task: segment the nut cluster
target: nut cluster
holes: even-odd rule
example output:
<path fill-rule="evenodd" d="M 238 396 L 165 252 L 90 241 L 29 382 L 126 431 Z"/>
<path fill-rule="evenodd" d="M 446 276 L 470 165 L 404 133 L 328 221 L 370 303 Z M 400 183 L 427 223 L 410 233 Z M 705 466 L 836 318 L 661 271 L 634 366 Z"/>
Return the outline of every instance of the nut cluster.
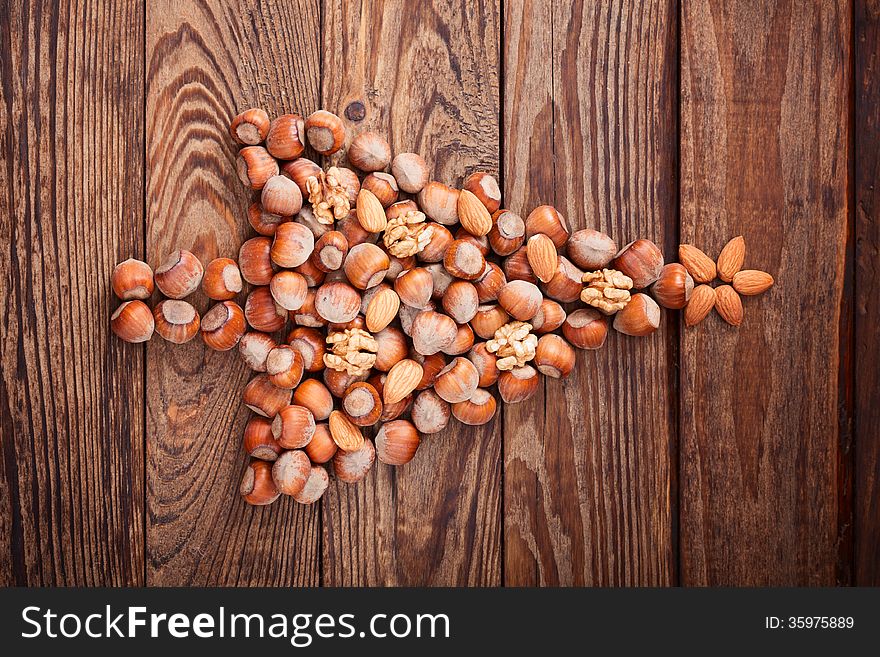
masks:
<path fill-rule="evenodd" d="M 254 412 L 245 429 L 243 445 L 250 458 L 239 489 L 246 503 L 264 506 L 285 495 L 307 505 L 322 497 L 332 477 L 350 484 L 364 479 L 376 459 L 399 467 L 414 458 L 423 435 L 443 431 L 452 417 L 469 426 L 490 423 L 497 410 L 496 394 L 506 403 L 520 403 L 537 393 L 540 375 L 566 378 L 575 366 L 575 349 L 600 349 L 611 327 L 626 335 L 647 336 L 660 326 L 660 306 L 692 312 L 703 287 L 713 293 L 712 303 L 727 319 L 719 288 L 693 284 L 708 275 L 708 265 L 685 248 L 680 263 L 665 264 L 659 247 L 641 238 L 619 249 L 612 237 L 591 229 L 570 232 L 563 214 L 548 204 L 533 209 L 525 219 L 502 205 L 502 193 L 491 173 L 475 171 L 457 188 L 430 179 L 429 165 L 417 153 L 393 153 L 384 137 L 365 131 L 349 140 L 344 161 L 337 156 L 347 141 L 345 122 L 323 109 L 306 118 L 290 113 L 271 119 L 262 109 L 247 109 L 232 120 L 229 133 L 240 146 L 236 167 L 240 180 L 254 195 L 246 217 L 256 234 L 241 245 L 237 259 L 217 258 L 204 267 L 190 251 L 177 251 L 154 270 L 136 259 L 120 263 L 112 274 L 112 289 L 123 302 L 110 318 L 113 331 L 126 342 L 146 342 L 155 331 L 168 341 L 184 343 L 200 332 L 207 347 L 222 351 L 235 348 L 254 375 L 243 391 L 243 403 Z M 742 271 L 732 248 L 718 260 L 717 270 L 742 294 L 761 292 L 772 284 Z M 215 304 L 200 318 L 194 306 L 182 300 L 200 286 Z M 323 167 L 306 156 L 310 150 L 351 166 Z M 155 285 L 166 298 L 149 309 Z M 366 427 L 376 427 L 373 440 L 363 434 Z"/>

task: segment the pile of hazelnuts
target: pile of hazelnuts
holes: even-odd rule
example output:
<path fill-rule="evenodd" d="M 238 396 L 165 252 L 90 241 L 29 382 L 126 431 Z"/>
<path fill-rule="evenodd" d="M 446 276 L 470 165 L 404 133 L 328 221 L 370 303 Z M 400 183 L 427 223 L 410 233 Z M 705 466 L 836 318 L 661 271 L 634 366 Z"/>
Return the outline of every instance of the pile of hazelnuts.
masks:
<path fill-rule="evenodd" d="M 493 175 L 480 171 L 469 174 L 458 189 L 430 179 L 429 165 L 416 153 L 393 153 L 386 139 L 371 131 L 356 135 L 343 153 L 347 127 L 337 115 L 321 109 L 307 117 L 287 113 L 272 120 L 262 109 L 248 109 L 232 119 L 230 133 L 239 146 L 237 176 L 255 194 L 247 215 L 256 235 L 243 243 L 236 258 L 216 258 L 205 267 L 189 250 L 175 251 L 153 272 L 146 263 L 130 259 L 115 267 L 112 288 L 123 302 L 111 316 L 112 330 L 126 342 L 144 342 L 155 332 L 172 343 L 185 343 L 200 333 L 207 347 L 224 352 L 235 348 L 255 374 L 243 391 L 244 402 L 254 413 L 245 427 L 244 449 L 251 458 L 239 489 L 248 504 L 267 505 L 284 493 L 307 505 L 321 498 L 331 475 L 348 484 L 364 479 L 376 459 L 397 467 L 413 459 L 423 435 L 443 431 L 452 417 L 469 426 L 489 423 L 497 412 L 496 394 L 506 403 L 523 402 L 539 389 L 539 374 L 564 379 L 575 366 L 575 348 L 600 349 L 610 327 L 627 335 L 644 336 L 659 328 L 660 307 L 684 308 L 694 283 L 680 263 L 664 265 L 661 250 L 649 240 L 639 239 L 620 249 L 609 235 L 590 229 L 570 233 L 563 215 L 550 205 L 537 206 L 525 218 L 501 206 L 501 192 Z M 215 304 L 202 317 L 185 298 L 200 287 Z M 304 155 L 307 145 L 326 159 L 326 169 Z M 144 301 L 152 297 L 154 283 L 165 298 L 151 309 Z M 367 427 L 376 428 L 372 440 L 363 434 Z M 243 307 L 234 299 L 246 292 Z"/>

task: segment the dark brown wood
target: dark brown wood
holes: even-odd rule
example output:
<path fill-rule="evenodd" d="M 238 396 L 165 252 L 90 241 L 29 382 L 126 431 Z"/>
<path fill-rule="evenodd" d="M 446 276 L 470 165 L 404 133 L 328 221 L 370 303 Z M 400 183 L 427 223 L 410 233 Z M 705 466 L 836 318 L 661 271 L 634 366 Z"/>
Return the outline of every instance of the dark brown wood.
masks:
<path fill-rule="evenodd" d="M 462 4 L 448 1 L 375 3 L 326 0 L 323 33 L 323 106 L 348 119 L 349 136 L 373 128 L 389 137 L 393 152 L 413 151 L 425 154 L 435 179 L 458 185 L 466 174 L 478 169 L 497 172 L 499 133 L 498 1 Z M 326 585 L 498 585 L 501 580 L 501 442 L 499 418 L 483 428 L 467 428 L 457 422 L 443 433 L 425 437 L 414 461 L 396 469 L 378 462 L 365 481 L 355 486 L 333 482 L 323 501 L 323 572 Z"/>
<path fill-rule="evenodd" d="M 839 427 L 840 317 L 844 291 L 848 217 L 848 149 L 851 6 L 844 0 L 792 5 L 786 2 L 749 3 L 684 1 L 681 35 L 681 241 L 698 245 L 714 258 L 728 239 L 742 233 L 747 244 L 746 267 L 770 271 L 777 284 L 765 295 L 744 300 L 745 318 L 738 330 L 726 326 L 716 314 L 683 334 L 681 362 L 681 583 L 688 585 L 828 585 L 836 583 L 838 532 Z"/>
<path fill-rule="evenodd" d="M 855 454 L 855 583 L 864 586 L 880 586 L 880 512 L 877 505 L 880 487 L 880 409 L 877 402 L 880 397 L 880 314 L 877 302 L 880 297 L 880 175 L 880 45 L 880 4 L 867 0 L 855 0 L 855 236 Z"/>
<path fill-rule="evenodd" d="M 109 317 L 116 305 L 108 279 L 116 262 L 143 252 L 143 15 L 141 2 L 91 3 L 86 7 L 40 2 L 19 3 L 0 1 L 0 133 L 0 298 L 4 299 L 0 322 L 0 452 L 0 585 L 142 585 L 144 581 L 143 524 L 144 419 L 143 386 L 144 348 L 116 340 L 109 331 Z"/>
<path fill-rule="evenodd" d="M 651 2 L 505 2 L 505 95 L 504 188 L 506 203 L 524 216 L 542 202 L 554 204 L 566 215 L 571 229 L 594 228 L 611 234 L 621 246 L 641 236 L 671 246 L 676 234 L 676 181 L 677 7 L 673 1 Z M 646 339 L 612 335 L 600 352 L 580 352 L 575 372 L 564 382 L 547 379 L 543 395 L 505 410 L 505 584 L 510 585 L 660 585 L 673 583 L 675 558 L 673 547 L 675 427 L 674 350 L 669 348 L 678 332 L 674 315 L 668 314 L 658 332 Z"/>
<path fill-rule="evenodd" d="M 220 0 L 204 2 L 171 0 L 147 6 L 147 187 L 148 255 L 155 264 L 175 248 L 189 248 L 205 263 L 218 256 L 236 257 L 240 243 L 249 235 L 245 211 L 251 195 L 237 179 L 234 163 L 236 150 L 228 134 L 228 123 L 235 113 L 253 105 L 265 108 L 272 116 L 288 111 L 308 112 L 318 106 L 320 10 L 317 2 L 252 3 Z M 235 351 L 220 354 L 206 349 L 200 339 L 179 347 L 156 339 L 149 344 L 147 380 L 148 417 L 147 514 L 148 584 L 155 585 L 315 585 L 319 584 L 319 507 L 305 507 L 286 497 L 267 509 L 246 506 L 236 490 L 246 461 L 240 439 L 249 413 L 240 400 L 250 374 Z M 201 291 L 194 302 L 201 313 L 210 306 Z"/>

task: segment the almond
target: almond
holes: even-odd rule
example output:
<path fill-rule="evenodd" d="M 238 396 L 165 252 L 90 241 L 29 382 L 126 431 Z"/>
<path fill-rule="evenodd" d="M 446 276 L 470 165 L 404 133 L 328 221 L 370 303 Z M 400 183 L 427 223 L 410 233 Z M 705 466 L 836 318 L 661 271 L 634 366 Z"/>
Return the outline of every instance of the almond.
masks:
<path fill-rule="evenodd" d="M 383 231 L 387 224 L 387 219 L 384 208 L 376 196 L 370 191 L 366 189 L 361 189 L 357 196 L 356 207 L 356 213 L 358 221 L 363 229 L 371 233 L 377 233 Z"/>
<path fill-rule="evenodd" d="M 364 442 L 363 434 L 341 411 L 333 410 L 329 417 L 329 427 L 332 439 L 339 448 L 347 452 L 358 451 Z"/>
<path fill-rule="evenodd" d="M 397 314 L 400 306 L 400 298 L 394 290 L 386 287 L 374 295 L 370 300 L 365 314 L 366 324 L 369 331 L 373 333 L 377 333 L 385 328 L 393 321 Z"/>
<path fill-rule="evenodd" d="M 716 276 L 716 266 L 714 261 L 706 255 L 703 251 L 692 245 L 682 243 L 679 247 L 679 260 L 685 267 L 696 282 L 703 283 L 711 282 Z"/>
<path fill-rule="evenodd" d="M 548 283 L 555 275 L 558 269 L 559 263 L 559 258 L 556 247 L 552 240 L 545 234 L 540 233 L 531 237 L 528 241 L 526 247 L 526 251 L 527 259 L 534 273 L 541 282 Z"/>
<path fill-rule="evenodd" d="M 744 259 L 746 247 L 743 236 L 737 236 L 729 241 L 722 250 L 717 261 L 717 271 L 719 278 L 723 281 L 728 283 L 732 281 L 734 275 L 741 270 Z"/>
<path fill-rule="evenodd" d="M 711 311 L 715 304 L 716 300 L 715 290 L 706 284 L 694 287 L 690 299 L 685 309 L 685 320 L 686 326 L 693 326 L 701 322 Z"/>
<path fill-rule="evenodd" d="M 492 219 L 490 214 L 484 204 L 471 192 L 467 190 L 462 190 L 459 195 L 457 206 L 457 210 L 462 227 L 469 233 L 474 236 L 480 237 L 488 234 L 492 227 Z"/>
<path fill-rule="evenodd" d="M 756 295 L 762 293 L 771 287 L 774 283 L 773 277 L 768 273 L 758 270 L 743 270 L 738 272 L 734 275 L 732 280 L 733 288 L 739 293 L 746 296 Z"/>
<path fill-rule="evenodd" d="M 414 391 L 421 381 L 423 374 L 423 367 L 416 361 L 409 359 L 403 359 L 395 364 L 387 374 L 383 390 L 384 405 L 390 405 L 398 403 Z"/>
<path fill-rule="evenodd" d="M 743 318 L 743 307 L 740 297 L 734 289 L 729 285 L 721 285 L 715 289 L 715 308 L 721 317 L 729 324 L 733 326 L 739 326 Z"/>

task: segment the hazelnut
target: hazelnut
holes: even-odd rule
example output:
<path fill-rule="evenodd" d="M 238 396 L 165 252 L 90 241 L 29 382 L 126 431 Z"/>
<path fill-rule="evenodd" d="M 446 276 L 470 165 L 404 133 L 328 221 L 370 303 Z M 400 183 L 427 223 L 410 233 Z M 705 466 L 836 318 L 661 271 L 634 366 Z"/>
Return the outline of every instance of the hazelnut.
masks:
<path fill-rule="evenodd" d="M 286 345 L 281 345 L 269 351 L 266 361 L 266 371 L 272 384 L 283 389 L 294 389 L 301 381 L 304 369 L 303 359 L 299 352 Z"/>
<path fill-rule="evenodd" d="M 314 259 L 310 257 L 306 262 L 293 269 L 294 271 L 302 276 L 305 280 L 309 288 L 316 287 L 322 284 L 326 278 L 326 273 L 320 269 L 315 265 Z"/>
<path fill-rule="evenodd" d="M 421 191 L 427 182 L 429 174 L 427 165 L 424 159 L 419 155 L 415 153 L 399 153 L 394 159 L 391 164 L 391 170 L 394 177 L 397 181 L 401 190 L 408 193 L 416 194 Z"/>
<path fill-rule="evenodd" d="M 558 302 L 550 299 L 544 299 L 538 312 L 530 321 L 535 333 L 549 333 L 556 330 L 562 325 L 566 318 L 566 312 Z"/>
<path fill-rule="evenodd" d="M 501 307 L 514 318 L 521 321 L 528 321 L 537 314 L 543 301 L 543 296 L 537 286 L 529 282 L 521 280 L 513 280 L 502 287 L 498 294 L 498 301 Z"/>
<path fill-rule="evenodd" d="M 261 190 L 268 180 L 279 173 L 279 167 L 277 161 L 261 146 L 248 146 L 240 149 L 236 162 L 237 174 L 242 183 L 253 190 Z"/>
<path fill-rule="evenodd" d="M 164 300 L 156 305 L 153 311 L 156 332 L 167 341 L 177 344 L 183 344 L 195 337 L 199 330 L 200 318 L 194 307 L 186 301 L 178 300 Z"/>
<path fill-rule="evenodd" d="M 337 115 L 325 110 L 318 110 L 307 117 L 305 124 L 306 137 L 309 143 L 315 151 L 322 155 L 330 155 L 338 151 L 343 145 L 345 138 L 345 127 L 343 122 Z"/>
<path fill-rule="evenodd" d="M 612 267 L 632 279 L 635 289 L 644 289 L 659 278 L 664 264 L 663 254 L 657 245 L 647 239 L 640 239 L 626 245 L 614 258 Z"/>
<path fill-rule="evenodd" d="M 465 357 L 457 357 L 439 372 L 434 383 L 434 389 L 440 397 L 452 404 L 470 399 L 474 392 L 478 388 L 479 374 L 474 364 Z"/>
<path fill-rule="evenodd" d="M 319 269 L 325 272 L 335 271 L 340 269 L 347 254 L 349 249 L 349 245 L 345 236 L 340 231 L 328 231 L 321 236 L 315 244 L 314 250 L 311 258 L 315 266 Z"/>
<path fill-rule="evenodd" d="M 441 224 L 449 226 L 458 223 L 458 209 L 459 191 L 440 182 L 432 181 L 426 183 L 417 195 L 417 202 L 422 211 L 431 219 Z"/>
<path fill-rule="evenodd" d="M 371 426 L 378 421 L 382 413 L 383 405 L 378 392 L 369 382 L 356 382 L 347 387 L 341 398 L 341 408 L 351 421 L 358 426 Z"/>
<path fill-rule="evenodd" d="M 291 216 L 299 213 L 302 207 L 303 196 L 299 188 L 294 181 L 284 175 L 275 175 L 265 183 L 261 193 L 261 205 L 265 211 L 275 215 L 284 216 Z"/>
<path fill-rule="evenodd" d="M 219 351 L 228 351 L 237 345 L 244 334 L 246 329 L 246 321 L 243 310 L 234 301 L 224 301 L 213 306 L 202 318 L 200 327 L 204 343 L 210 348 Z"/>
<path fill-rule="evenodd" d="M 488 423 L 495 415 L 497 404 L 493 395 L 484 389 L 478 388 L 468 400 L 452 404 L 451 409 L 452 415 L 457 419 L 464 424 L 474 426 L 482 425 Z"/>
<path fill-rule="evenodd" d="M 374 244 L 364 243 L 353 246 L 349 251 L 343 263 L 343 269 L 350 282 L 359 289 L 364 290 L 381 283 L 390 265 L 390 261 L 387 254 Z"/>
<path fill-rule="evenodd" d="M 252 416 L 245 427 L 243 443 L 244 449 L 252 458 L 268 461 L 275 461 L 283 450 L 273 435 L 271 427 L 272 423 L 266 418 L 258 416 Z"/>
<path fill-rule="evenodd" d="M 333 468 L 336 478 L 345 483 L 356 483 L 364 479 L 374 463 L 376 454 L 375 448 L 372 442 L 367 440 L 357 450 L 351 451 L 338 450 L 332 460 Z"/>
<path fill-rule="evenodd" d="M 245 386 L 243 397 L 245 405 L 257 414 L 265 417 L 274 418 L 279 412 L 290 404 L 291 396 L 291 391 L 276 387 L 270 382 L 266 374 L 258 374 Z"/>
<path fill-rule="evenodd" d="M 457 335 L 457 326 L 454 320 L 446 315 L 429 310 L 420 312 L 414 319 L 411 329 L 411 334 L 414 349 L 419 353 L 426 356 L 442 351 L 452 345 Z"/>
<path fill-rule="evenodd" d="M 481 388 L 487 388 L 493 385 L 497 382 L 499 371 L 496 365 L 497 359 L 496 355 L 488 350 L 486 343 L 480 343 L 473 346 L 469 352 L 467 357 L 475 366 L 479 375 L 478 386 Z"/>
<path fill-rule="evenodd" d="M 501 306 L 492 304 L 479 306 L 475 315 L 471 320 L 470 324 L 476 334 L 483 339 L 492 339 L 495 333 L 498 329 L 509 321 L 509 316 Z"/>
<path fill-rule="evenodd" d="M 250 108 L 242 112 L 234 117 L 230 125 L 230 133 L 233 139 L 238 143 L 244 145 L 256 145 L 261 143 L 266 137 L 268 133 L 270 124 L 270 120 L 267 114 L 264 110 L 257 108 Z"/>
<path fill-rule="evenodd" d="M 388 281 L 393 282 L 401 272 L 410 270 L 416 266 L 416 260 L 415 256 L 409 256 L 402 258 L 394 255 L 388 252 L 387 248 L 382 249 L 388 254 L 390 262 L 389 268 L 386 273 L 385 280 Z"/>
<path fill-rule="evenodd" d="M 388 167 L 391 161 L 391 150 L 387 141 L 381 136 L 374 132 L 363 132 L 352 140 L 347 152 L 348 159 L 351 164 L 361 170 L 367 172 L 381 171 Z"/>
<path fill-rule="evenodd" d="M 611 237 L 604 233 L 590 229 L 583 229 L 573 233 L 567 243 L 567 255 L 576 266 L 587 271 L 593 271 L 606 268 L 618 251 L 617 245 Z"/>
<path fill-rule="evenodd" d="M 518 249 L 504 260 L 502 265 L 503 271 L 508 281 L 518 280 L 522 280 L 536 284 L 538 280 L 531 267 L 528 261 L 527 250 L 525 246 Z"/>
<path fill-rule="evenodd" d="M 486 235 L 480 236 L 473 235 L 462 227 L 460 227 L 454 235 L 454 239 L 467 241 L 477 247 L 484 258 L 492 252 Z"/>
<path fill-rule="evenodd" d="M 266 148 L 269 154 L 281 160 L 292 160 L 300 157 L 304 150 L 304 123 L 302 117 L 296 114 L 285 114 L 278 117 L 271 122 L 269 130 L 265 140 Z"/>
<path fill-rule="evenodd" d="M 446 251 L 454 240 L 452 233 L 445 227 L 434 222 L 427 222 L 419 237 L 424 240 L 424 244 L 421 250 L 417 253 L 417 257 L 421 262 L 434 263 L 441 262 L 444 258 Z"/>
<path fill-rule="evenodd" d="M 294 160 L 281 163 L 281 171 L 295 182 L 299 188 L 303 197 L 307 197 L 309 193 L 307 186 L 307 182 L 310 177 L 316 177 L 323 172 L 322 168 L 312 160 L 305 158 L 299 158 Z"/>
<path fill-rule="evenodd" d="M 555 300 L 564 303 L 572 302 L 578 300 L 583 289 L 583 272 L 572 264 L 566 257 L 560 255 L 558 268 L 556 273 L 550 281 L 542 286 L 545 294 Z"/>
<path fill-rule="evenodd" d="M 398 200 L 399 192 L 398 184 L 394 177 L 390 174 L 382 172 L 375 172 L 367 175 L 361 183 L 361 189 L 370 191 L 379 201 L 383 208 L 387 208 Z"/>
<path fill-rule="evenodd" d="M 651 292 L 659 305 L 671 309 L 682 309 L 687 305 L 694 287 L 694 280 L 683 265 L 676 263 L 669 263 L 662 268 L 659 278 L 651 285 Z"/>
<path fill-rule="evenodd" d="M 271 295 L 276 303 L 282 308 L 289 311 L 299 310 L 304 303 L 308 293 L 308 285 L 305 277 L 295 271 L 284 270 L 276 273 L 270 281 L 269 288 Z"/>
<path fill-rule="evenodd" d="M 283 449 L 300 449 L 309 443 L 315 431 L 315 420 L 312 414 L 307 408 L 293 404 L 282 407 L 272 421 L 271 426 L 273 435 Z"/>
<path fill-rule="evenodd" d="M 230 258 L 215 258 L 206 267 L 202 281 L 202 287 L 205 293 L 210 299 L 222 301 L 232 299 L 242 290 L 243 285 L 240 271 L 235 261 Z"/>
<path fill-rule="evenodd" d="M 327 322 L 317 312 L 315 307 L 316 289 L 309 288 L 302 306 L 298 309 L 294 311 L 290 311 L 290 318 L 298 325 L 313 328 L 326 326 Z"/>
<path fill-rule="evenodd" d="M 454 276 L 447 271 L 442 263 L 431 263 L 424 268 L 432 275 L 432 299 L 439 300 L 445 295 L 449 287 L 453 281 L 458 280 Z"/>
<path fill-rule="evenodd" d="M 484 257 L 477 246 L 465 240 L 455 240 L 449 246 L 444 257 L 443 264 L 447 271 L 454 276 L 467 280 L 476 280 L 485 270 L 486 262 Z"/>
<path fill-rule="evenodd" d="M 497 300 L 498 293 L 503 286 L 507 284 L 507 280 L 501 268 L 493 262 L 487 262 L 485 270 L 481 277 L 474 282 L 478 295 L 479 302 L 482 304 Z"/>
<path fill-rule="evenodd" d="M 426 310 L 435 310 L 437 306 L 432 300 L 425 308 L 421 309 L 416 308 L 403 304 L 400 307 L 398 311 L 398 316 L 402 331 L 408 336 L 412 337 L 412 327 L 415 317 L 420 313 Z"/>
<path fill-rule="evenodd" d="M 378 346 L 377 357 L 373 367 L 377 370 L 383 372 L 388 372 L 397 363 L 407 357 L 408 344 L 404 333 L 399 329 L 393 326 L 389 326 L 373 334 Z"/>
<path fill-rule="evenodd" d="M 241 275 L 247 282 L 253 285 L 268 285 L 274 273 L 274 266 L 271 259 L 271 249 L 272 241 L 269 237 L 260 236 L 248 240 L 243 243 L 239 250 L 238 263 Z"/>
<path fill-rule="evenodd" d="M 451 345 L 443 349 L 443 352 L 449 355 L 459 355 L 468 352 L 474 344 L 474 333 L 471 327 L 467 324 L 460 324 L 457 328 L 456 336 Z"/>
<path fill-rule="evenodd" d="M 166 259 L 155 271 L 155 284 L 164 295 L 172 299 L 180 299 L 184 298 L 196 290 L 201 282 L 204 270 L 201 263 L 196 256 L 186 250 L 179 250 L 170 254 Z"/>
<path fill-rule="evenodd" d="M 423 390 L 433 385 L 439 372 L 446 366 L 447 362 L 445 357 L 442 353 L 438 353 L 427 356 L 419 354 L 413 350 L 411 350 L 409 357 L 419 363 L 422 367 L 423 372 L 421 381 L 416 385 L 416 390 Z"/>
<path fill-rule="evenodd" d="M 501 372 L 498 381 L 498 391 L 503 401 L 508 404 L 519 403 L 526 400 L 535 394 L 538 389 L 539 379 L 537 370 L 528 364 L 524 366 Z"/>
<path fill-rule="evenodd" d="M 155 327 L 154 316 L 150 309 L 142 300 L 130 300 L 122 303 L 114 312 L 111 317 L 111 329 L 119 338 L 126 342 L 133 343 L 145 342 L 151 338 Z"/>
<path fill-rule="evenodd" d="M 321 423 L 316 425 L 315 431 L 313 437 L 304 449 L 309 458 L 313 463 L 320 464 L 327 463 L 334 456 L 338 449 L 337 445 L 333 441 L 327 423 Z"/>
<path fill-rule="evenodd" d="M 304 451 L 296 449 L 282 453 L 274 463 L 272 467 L 272 478 L 277 488 L 282 494 L 291 495 L 297 495 L 302 492 L 311 473 L 311 463 Z"/>
<path fill-rule="evenodd" d="M 273 236 L 278 225 L 286 221 L 290 221 L 291 217 L 284 217 L 274 214 L 263 209 L 263 205 L 258 201 L 255 201 L 248 206 L 248 222 L 254 230 L 260 234 L 269 237 Z"/>
<path fill-rule="evenodd" d="M 278 226 L 275 234 L 270 253 L 272 261 L 280 267 L 290 268 L 297 267 L 307 261 L 314 250 L 315 242 L 313 233 L 306 227 L 295 222 L 288 222 Z"/>
<path fill-rule="evenodd" d="M 496 180 L 491 174 L 484 172 L 474 172 L 465 179 L 463 185 L 463 189 L 468 191 L 475 195 L 486 208 L 490 214 L 498 210 L 501 202 L 501 192 L 498 184 Z"/>
<path fill-rule="evenodd" d="M 523 244 L 525 236 L 525 224 L 521 217 L 512 211 L 504 209 L 499 209 L 492 214 L 493 225 L 487 237 L 491 248 L 498 256 L 508 256 L 520 248 Z"/>
<path fill-rule="evenodd" d="M 369 375 L 369 370 L 365 370 L 357 374 L 350 374 L 344 370 L 338 370 L 328 367 L 323 370 L 323 379 L 326 386 L 333 396 L 340 399 L 344 394 L 345 390 L 354 382 L 365 381 Z"/>
<path fill-rule="evenodd" d="M 123 300 L 142 299 L 147 299 L 152 295 L 154 288 L 153 272 L 147 263 L 134 259 L 129 259 L 116 265 L 111 275 L 111 283 L 113 290 L 117 297 Z"/>
<path fill-rule="evenodd" d="M 314 503 L 320 499 L 329 486 L 329 476 L 326 469 L 318 465 L 311 465 L 309 477 L 305 485 L 301 491 L 292 497 L 297 503 L 306 505 Z"/>
<path fill-rule="evenodd" d="M 247 465 L 239 489 L 241 495 L 248 504 L 255 505 L 268 505 L 277 500 L 280 494 L 272 478 L 272 464 L 262 460 L 253 460 Z"/>
<path fill-rule="evenodd" d="M 269 352 L 278 346 L 276 341 L 269 335 L 263 332 L 251 331 L 242 336 L 238 344 L 240 356 L 249 368 L 258 372 L 266 372 L 266 362 Z"/>
<path fill-rule="evenodd" d="M 361 297 L 357 290 L 347 283 L 340 281 L 325 283 L 317 289 L 315 297 L 315 311 L 323 318 L 329 322 L 338 323 L 350 322 L 358 316 L 361 304 Z"/>
<path fill-rule="evenodd" d="M 287 311 L 275 302 L 268 286 L 253 288 L 246 300 L 244 310 L 245 317 L 249 325 L 256 330 L 270 333 L 282 329 L 287 321 Z"/>
<path fill-rule="evenodd" d="M 563 215 L 550 205 L 543 205 L 534 209 L 528 216 L 525 223 L 527 240 L 536 234 L 545 234 L 552 240 L 557 249 L 563 248 L 569 237 L 569 232 L 567 224 Z"/>
<path fill-rule="evenodd" d="M 451 412 L 450 404 L 441 398 L 434 390 L 429 389 L 421 391 L 416 397 L 411 412 L 412 421 L 419 432 L 426 434 L 438 433 L 446 427 L 449 421 Z"/>
<path fill-rule="evenodd" d="M 416 427 L 410 422 L 406 420 L 393 420 L 382 425 L 375 437 L 375 448 L 379 460 L 387 464 L 397 466 L 404 465 L 413 459 L 420 443 L 420 439 Z"/>
<path fill-rule="evenodd" d="M 316 240 L 332 229 L 334 225 L 324 223 L 315 215 L 314 208 L 309 205 L 305 205 L 295 217 L 296 222 L 308 228 L 312 233 Z"/>
<path fill-rule="evenodd" d="M 333 399 L 330 391 L 322 382 L 317 379 L 306 379 L 295 390 L 293 396 L 293 402 L 298 405 L 308 409 L 317 421 L 327 420 L 334 407 Z"/>
<path fill-rule="evenodd" d="M 553 378 L 563 378 L 569 375 L 575 365 L 575 352 L 571 345 L 558 335 L 552 334 L 547 334 L 539 338 L 535 353 L 534 364 L 540 373 Z"/>
<path fill-rule="evenodd" d="M 310 327 L 299 327 L 292 330 L 289 335 L 287 341 L 292 348 L 298 351 L 303 358 L 304 367 L 306 371 L 314 373 L 323 369 L 323 358 L 325 351 L 325 343 L 323 335 L 317 329 Z"/>
<path fill-rule="evenodd" d="M 632 336 L 645 336 L 654 332 L 660 325 L 660 309 L 656 302 L 646 294 L 639 293 L 633 295 L 629 303 L 614 316 L 613 328 L 619 332 Z"/>
<path fill-rule="evenodd" d="M 394 289 L 403 303 L 413 308 L 423 309 L 431 299 L 433 289 L 433 279 L 429 271 L 424 268 L 417 267 L 401 273 L 394 282 Z"/>
<path fill-rule="evenodd" d="M 567 316 L 562 325 L 563 334 L 568 341 L 576 347 L 582 349 L 600 349 L 604 344 L 608 329 L 608 319 L 601 313 L 593 308 L 576 310 Z"/>
<path fill-rule="evenodd" d="M 354 211 L 346 218 L 338 221 L 335 228 L 345 237 L 350 249 L 358 244 L 374 242 L 378 239 L 378 234 L 371 233 L 362 227 L 356 216 L 356 211 Z"/>

